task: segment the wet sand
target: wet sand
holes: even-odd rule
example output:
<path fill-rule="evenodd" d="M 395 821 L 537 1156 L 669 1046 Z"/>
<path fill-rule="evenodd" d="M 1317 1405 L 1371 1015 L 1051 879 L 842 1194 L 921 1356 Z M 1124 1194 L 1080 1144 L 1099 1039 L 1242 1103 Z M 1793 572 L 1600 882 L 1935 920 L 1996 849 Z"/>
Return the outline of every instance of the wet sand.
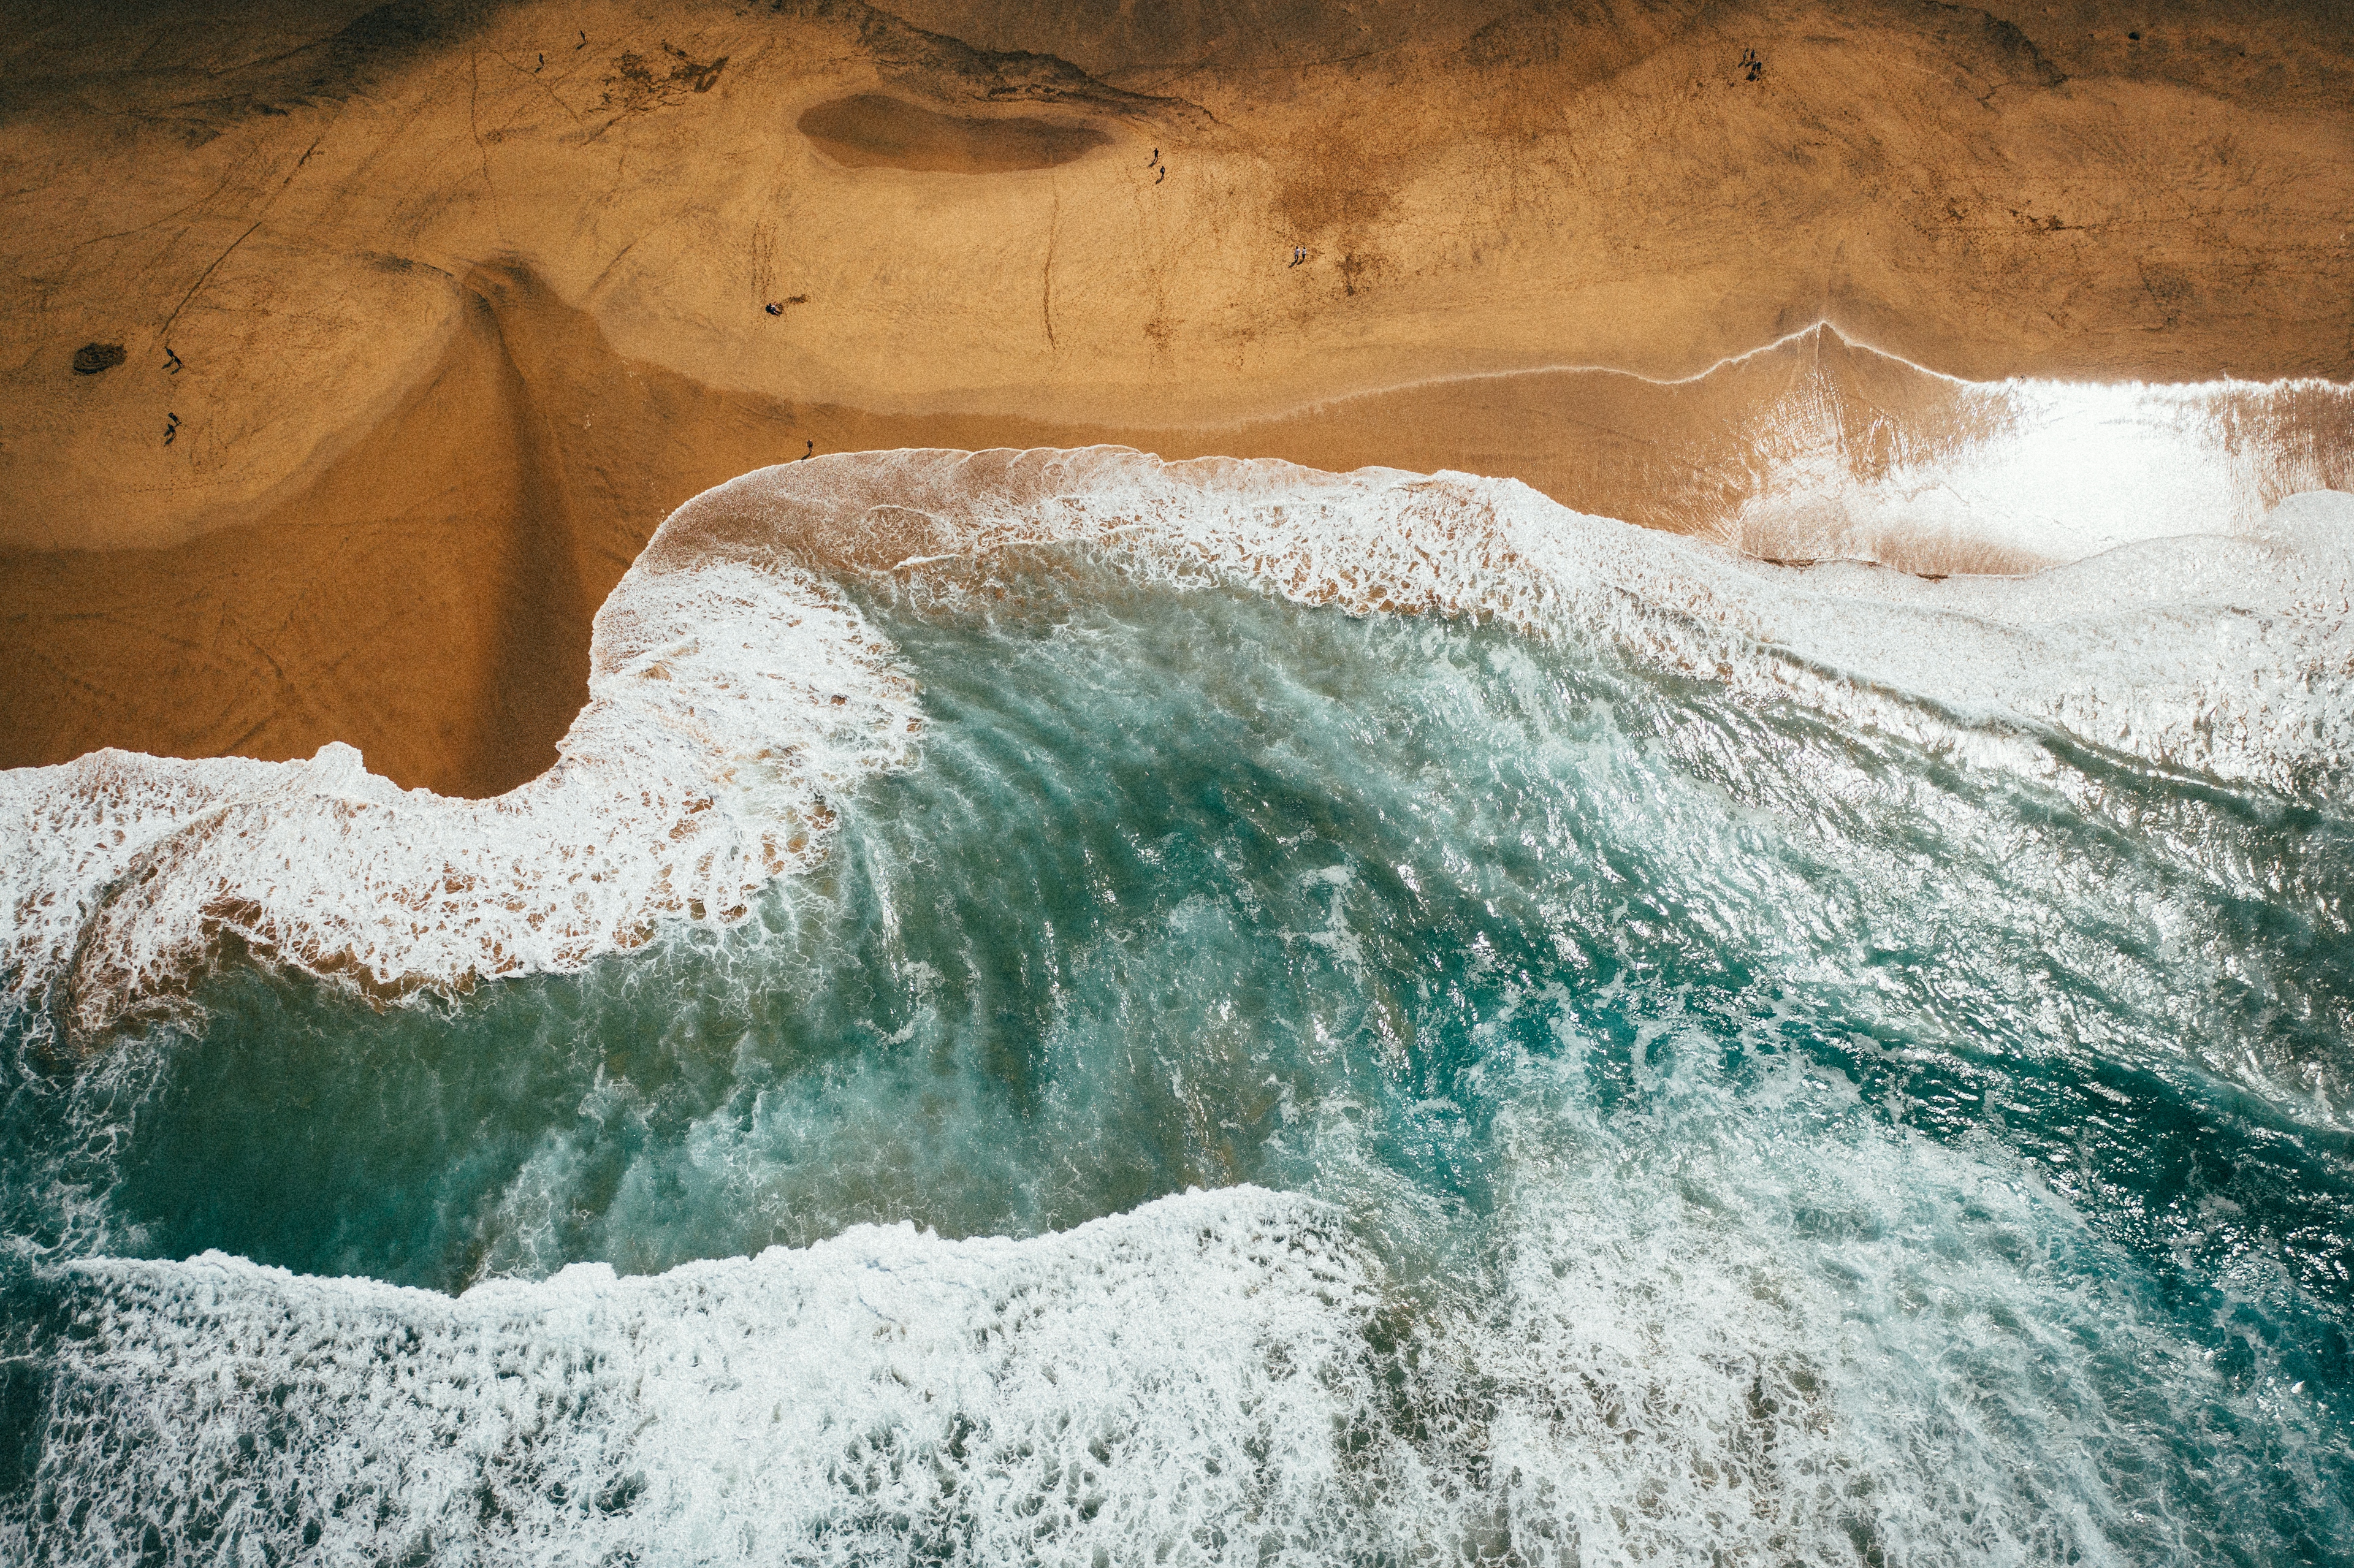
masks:
<path fill-rule="evenodd" d="M 2354 42 L 2299 8 L 1589 7 L 1405 5 L 1354 8 L 994 6 L 942 0 L 906 10 L 514 5 L 490 14 L 295 6 L 236 23 L 157 23 L 139 49 L 62 6 L 32 18 L 0 102 L 6 261 L 0 353 L 0 766 L 60 761 L 103 744 L 169 755 L 300 756 L 343 738 L 395 780 L 479 796 L 537 774 L 584 695 L 588 620 L 662 516 L 709 483 L 810 449 L 1087 444 L 1512 475 L 1577 508 L 1802 555 L 1805 528 L 1759 531 L 1773 461 L 1808 441 L 1859 471 L 1936 441 L 1956 416 L 1954 375 L 2172 380 L 2354 374 L 2354 275 L 2342 216 L 2354 203 Z M 2018 567 L 2026 562 L 1883 539 L 1868 552 L 1917 570 Z M 1684 381 L 1822 319 L 1848 337 L 1807 336 Z M 2323 458 L 2346 450 L 2323 412 Z"/>
<path fill-rule="evenodd" d="M 1024 117 L 946 116 L 885 94 L 864 93 L 814 106 L 800 117 L 797 129 L 832 160 L 846 167 L 888 167 L 913 171 L 990 174 L 1046 168 L 1071 162 L 1111 143 L 1110 135 L 1091 125 Z"/>

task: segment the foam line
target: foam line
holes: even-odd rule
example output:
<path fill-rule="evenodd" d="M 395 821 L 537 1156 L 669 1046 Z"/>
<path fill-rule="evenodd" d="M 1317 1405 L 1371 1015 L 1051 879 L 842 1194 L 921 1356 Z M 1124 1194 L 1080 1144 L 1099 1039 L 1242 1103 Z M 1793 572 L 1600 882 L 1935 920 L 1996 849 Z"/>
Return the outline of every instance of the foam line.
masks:
<path fill-rule="evenodd" d="M 307 1278 L 213 1253 L 183 1262 L 91 1258 L 46 1271 L 74 1326 L 57 1335 L 40 1461 L 20 1511 L 0 1518 L 0 1552 L 28 1561 L 120 1561 L 178 1542 L 228 1561 L 747 1563 L 1453 1561 L 1553 1552 L 1568 1561 L 2205 1562 L 2264 1550 L 2301 1506 L 2326 1521 L 2345 1441 L 2303 1389 L 2233 1376 L 2144 1308 L 2115 1257 L 2036 1183 L 1929 1140 L 1865 1132 L 1809 1140 L 1694 1084 L 1688 1115 L 1628 1139 L 1584 1109 L 1520 1107 L 1498 1129 L 1517 1152 L 1492 1272 L 1450 1298 L 1402 1289 L 1327 1206 L 1250 1187 L 1182 1193 L 1052 1235 L 949 1241 L 900 1224 L 634 1278 L 587 1263 L 541 1281 L 489 1281 L 455 1298 L 365 1280 Z"/>
<path fill-rule="evenodd" d="M 1625 657 L 1980 758 L 2038 765 L 2015 736 L 2050 731 L 2164 767 L 2317 799 L 2342 800 L 2354 733 L 2347 611 L 2354 569 L 2354 496 L 2304 497 L 2240 535 L 2141 544 L 2027 580 L 1925 582 L 1861 567 L 1796 570 L 1563 508 L 1515 482 L 1372 470 L 1335 476 L 1273 461 L 1164 462 L 1124 449 L 855 454 L 762 470 L 695 497 L 666 521 L 596 618 L 589 697 L 549 774 L 493 801 L 398 790 L 338 744 L 305 762 L 177 761 L 101 751 L 69 765 L 0 775 L 0 895 L 15 917 L 3 959 L 9 995 L 69 1038 L 90 1039 L 184 992 L 191 976 L 231 943 L 386 995 L 578 965 L 643 943 L 664 919 L 725 925 L 743 917 L 764 884 L 812 863 L 832 816 L 827 797 L 916 758 L 919 708 L 894 651 L 832 584 L 849 573 L 938 571 L 1017 546 L 1097 546 L 1172 585 L 1228 584 L 1358 612 L 1425 611 L 1499 619 L 1539 636 L 1595 639 Z"/>
<path fill-rule="evenodd" d="M 69 1287 L 91 1303 L 90 1330 L 63 1352 L 46 1485 L 89 1561 L 137 1552 L 143 1519 L 205 1520 L 216 1545 L 301 1561 L 873 1562 L 905 1552 L 977 1562 L 1022 1562 L 1041 1543 L 1062 1562 L 1257 1518 L 1271 1531 L 1310 1531 L 1346 1506 L 1348 1410 L 1370 1417 L 1378 1395 L 1362 1352 L 1377 1277 L 1310 1201 L 1239 1189 L 1179 1197 L 1050 1237 L 949 1243 L 908 1226 L 859 1226 L 809 1249 L 685 1266 L 658 1277 L 618 1277 L 606 1264 L 577 1265 L 543 1282 L 489 1282 L 457 1298 L 368 1281 L 305 1278 L 214 1253 L 180 1264 L 99 1259 L 69 1266 Z"/>

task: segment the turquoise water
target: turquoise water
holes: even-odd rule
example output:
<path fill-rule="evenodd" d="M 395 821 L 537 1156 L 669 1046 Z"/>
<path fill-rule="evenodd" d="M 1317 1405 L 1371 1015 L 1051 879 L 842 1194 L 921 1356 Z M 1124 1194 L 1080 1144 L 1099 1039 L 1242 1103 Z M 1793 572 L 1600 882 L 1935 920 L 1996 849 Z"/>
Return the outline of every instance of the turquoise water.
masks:
<path fill-rule="evenodd" d="M 8 1535 L 31 1561 L 1522 1561 L 2322 1563 L 2354 1561 L 2354 1152 L 2340 1113 L 2354 1060 L 2354 828 L 2341 806 L 2169 772 L 2016 726 L 1999 747 L 1925 746 L 1652 668 L 1604 642 L 1543 642 L 1460 619 L 1348 615 L 1220 588 L 1145 585 L 1083 551 L 1045 551 L 849 586 L 921 689 L 921 762 L 842 797 L 829 855 L 725 933 L 685 927 L 588 969 L 377 1008 L 323 980 L 226 957 L 186 1020 L 68 1061 L 12 1019 L 4 1153 L 9 1349 L 0 1464 Z M 633 1277 L 776 1248 L 817 1249 L 687 1272 L 705 1318 L 822 1296 L 843 1269 L 928 1281 L 875 1320 L 928 1346 L 924 1376 L 861 1361 L 878 1329 L 760 1330 L 713 1401 L 776 1383 L 775 1490 L 711 1480 L 746 1435 L 620 1376 L 688 1309 Z M 827 1412 L 887 1397 L 918 1411 L 861 1427 Z M 503 1446 L 470 1459 L 458 1432 L 499 1421 Z M 543 1401 L 520 1425 L 500 1378 Z"/>

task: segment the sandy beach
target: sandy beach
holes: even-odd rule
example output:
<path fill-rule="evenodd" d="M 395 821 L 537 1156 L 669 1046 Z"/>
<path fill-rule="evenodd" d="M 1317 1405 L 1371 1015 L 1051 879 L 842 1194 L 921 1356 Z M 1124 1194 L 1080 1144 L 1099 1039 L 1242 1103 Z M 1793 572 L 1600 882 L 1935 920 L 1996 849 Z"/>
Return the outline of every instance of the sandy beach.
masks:
<path fill-rule="evenodd" d="M 15 41 L 0 110 L 0 337 L 1 767 L 60 762 L 103 745 L 172 756 L 302 757 L 339 738 L 398 783 L 480 797 L 536 776 L 585 696 L 589 619 L 662 518 L 711 483 L 812 450 L 1087 444 L 1514 477 L 1575 508 L 1804 558 L 1824 546 L 1773 493 L 1808 461 L 1861 479 L 1978 428 L 1968 381 L 2312 381 L 2246 397 L 2250 426 L 2315 456 L 2279 483 L 2337 483 L 2353 366 L 2354 32 L 2303 7 L 1390 5 L 1349 8 L 1170 5 L 1144 18 L 1094 6 L 548 5 L 289 5 L 224 23 L 162 8 L 123 19 L 37 8 Z M 2017 569 L 2041 561 L 1850 530 L 1829 545 L 1919 571 Z"/>

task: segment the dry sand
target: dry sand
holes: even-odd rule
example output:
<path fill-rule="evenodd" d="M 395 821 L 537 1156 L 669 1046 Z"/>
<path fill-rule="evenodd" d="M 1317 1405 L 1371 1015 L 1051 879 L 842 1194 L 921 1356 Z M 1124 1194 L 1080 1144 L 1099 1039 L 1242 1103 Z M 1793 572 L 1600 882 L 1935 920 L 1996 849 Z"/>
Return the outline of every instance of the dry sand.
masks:
<path fill-rule="evenodd" d="M 858 5 L 285 3 L 222 21 L 172 4 L 108 16 L 58 0 L 0 43 L 0 767 L 57 761 L 104 744 L 165 754 L 292 757 L 340 737 L 399 782 L 491 794 L 540 771 L 583 694 L 588 618 L 655 524 L 700 488 L 806 450 L 1119 441 L 1173 456 L 1217 452 L 1514 475 L 1579 508 L 1776 548 L 1735 528 L 1797 408 L 1855 465 L 1938 437 L 1954 386 L 1850 341 L 1960 376 L 2179 379 L 2354 374 L 2354 23 L 2342 6 L 1612 4 L 918 2 L 894 15 Z M 1822 320 L 1847 335 L 1810 334 L 1679 383 Z"/>

